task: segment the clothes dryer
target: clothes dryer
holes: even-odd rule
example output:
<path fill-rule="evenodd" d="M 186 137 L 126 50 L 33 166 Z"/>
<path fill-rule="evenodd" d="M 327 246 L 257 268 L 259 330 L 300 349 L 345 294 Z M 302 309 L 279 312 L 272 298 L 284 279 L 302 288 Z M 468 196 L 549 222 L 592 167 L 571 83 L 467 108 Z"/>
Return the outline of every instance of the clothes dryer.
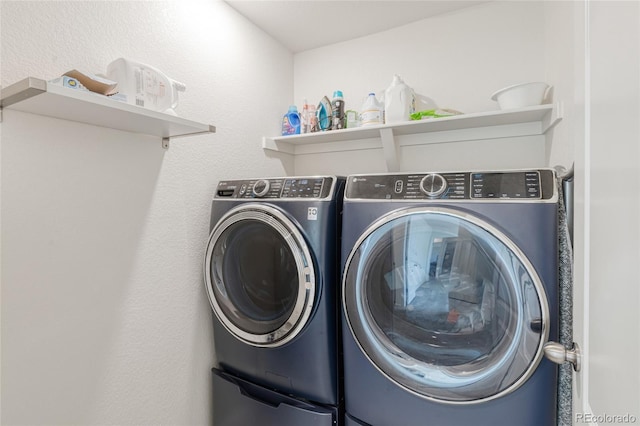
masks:
<path fill-rule="evenodd" d="M 557 365 L 543 357 L 544 345 L 558 336 L 558 194 L 553 170 L 354 175 L 347 178 L 343 218 L 343 292 L 342 296 L 346 423 L 382 426 L 549 425 L 556 423 Z"/>
<path fill-rule="evenodd" d="M 207 292 L 213 311 L 215 353 L 221 369 L 243 380 L 288 395 L 315 403 L 341 407 L 339 347 L 339 247 L 340 223 L 344 178 L 322 176 L 229 180 L 219 182 L 212 204 L 211 231 L 206 251 L 204 270 Z"/>

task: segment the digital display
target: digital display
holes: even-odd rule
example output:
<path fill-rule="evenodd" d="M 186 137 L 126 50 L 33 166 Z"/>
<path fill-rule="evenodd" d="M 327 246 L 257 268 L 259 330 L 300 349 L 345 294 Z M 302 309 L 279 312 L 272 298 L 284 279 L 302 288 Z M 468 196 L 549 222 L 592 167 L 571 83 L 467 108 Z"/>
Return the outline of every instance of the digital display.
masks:
<path fill-rule="evenodd" d="M 284 184 L 282 196 L 284 198 L 320 198 L 323 185 L 323 178 L 315 179 L 304 179 L 287 179 Z"/>
<path fill-rule="evenodd" d="M 472 173 L 472 198 L 511 198 L 515 199 L 520 198 L 540 198 L 540 179 L 537 172 L 514 172 L 512 173 Z"/>

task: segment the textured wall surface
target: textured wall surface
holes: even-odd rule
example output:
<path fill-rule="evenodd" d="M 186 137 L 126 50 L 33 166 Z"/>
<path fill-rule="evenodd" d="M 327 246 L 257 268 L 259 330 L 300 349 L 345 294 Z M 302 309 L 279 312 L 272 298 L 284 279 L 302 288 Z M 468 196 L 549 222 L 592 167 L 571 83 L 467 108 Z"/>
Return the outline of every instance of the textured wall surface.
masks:
<path fill-rule="evenodd" d="M 203 285 L 202 259 L 208 234 L 210 199 L 219 178 L 284 174 L 280 160 L 265 157 L 259 144 L 263 133 L 276 134 L 281 113 L 292 100 L 293 55 L 221 2 L 173 1 L 163 2 L 1 1 L 0 78 L 4 87 L 28 76 L 50 80 L 73 68 L 92 73 L 105 72 L 108 63 L 120 56 L 152 65 L 187 85 L 177 110 L 179 116 L 217 126 L 216 134 L 174 139 L 166 152 L 156 138 L 5 109 L 1 126 L 2 191 L 1 424 L 211 424 L 210 369 L 214 364 L 211 312 Z"/>
<path fill-rule="evenodd" d="M 419 94 L 432 98 L 440 108 L 450 108 L 469 113 L 499 110 L 498 104 L 489 98 L 495 91 L 514 84 L 532 81 L 546 81 L 550 84 L 563 83 L 555 70 L 565 69 L 565 64 L 546 61 L 548 49 L 560 56 L 567 53 L 564 44 L 557 49 L 551 40 L 559 29 L 548 25 L 547 16 L 554 16 L 547 9 L 556 7 L 542 2 L 495 1 L 422 20 L 372 35 L 299 53 L 294 56 L 294 99 L 300 105 L 305 98 L 315 103 L 325 95 L 331 97 L 334 90 L 340 90 L 344 93 L 346 109 L 360 110 L 367 94 L 374 91 L 379 98 L 390 84 L 394 74 L 398 74 Z M 400 169 L 407 171 L 427 170 L 502 169 L 555 166 L 549 163 L 550 153 L 556 149 L 545 144 L 545 136 L 528 136 L 487 140 L 472 140 L 460 143 L 405 147 L 399 150 Z M 324 162 L 331 164 L 333 173 L 386 172 L 383 150 L 352 151 L 335 154 L 305 154 L 295 159 L 295 172 L 317 172 Z M 421 135 L 397 137 L 402 142 L 420 139 Z M 552 161 L 571 162 L 555 155 Z M 569 151 L 571 146 L 566 139 L 562 142 Z"/>
<path fill-rule="evenodd" d="M 418 21 L 397 28 L 352 40 L 299 53 L 295 57 L 294 100 L 299 103 L 305 98 L 318 102 L 323 95 L 331 96 L 334 90 L 343 90 L 346 108 L 359 110 L 368 93 L 374 91 L 378 96 L 390 85 L 394 74 L 398 74 L 419 94 L 430 97 L 442 108 L 453 108 L 467 113 L 496 110 L 499 106 L 489 98 L 496 90 L 516 83 L 545 80 L 543 2 L 498 2 L 487 3 Z M 355 67 L 353 57 L 358 57 Z"/>

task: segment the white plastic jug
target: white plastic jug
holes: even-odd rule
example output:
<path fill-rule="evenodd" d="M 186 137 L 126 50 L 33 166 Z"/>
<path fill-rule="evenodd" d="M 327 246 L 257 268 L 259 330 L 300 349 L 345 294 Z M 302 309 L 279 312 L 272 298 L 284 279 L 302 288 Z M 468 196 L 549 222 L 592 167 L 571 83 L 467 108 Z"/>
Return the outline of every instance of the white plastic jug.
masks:
<path fill-rule="evenodd" d="M 390 123 L 401 122 L 410 120 L 410 115 L 415 109 L 415 96 L 414 92 L 398 75 L 394 75 L 392 83 L 385 91 L 384 107 L 385 113 L 385 123 Z"/>
<path fill-rule="evenodd" d="M 360 114 L 361 126 L 375 125 L 381 125 L 384 121 L 384 108 L 380 102 L 376 98 L 375 93 L 371 92 L 367 97 L 362 107 Z"/>
<path fill-rule="evenodd" d="M 126 103 L 165 113 L 176 115 L 175 110 L 178 104 L 178 92 L 187 90 L 185 85 L 170 78 L 152 66 L 120 58 L 110 63 L 107 68 L 107 78 L 118 83 L 117 89 L 120 94 L 126 96 Z"/>

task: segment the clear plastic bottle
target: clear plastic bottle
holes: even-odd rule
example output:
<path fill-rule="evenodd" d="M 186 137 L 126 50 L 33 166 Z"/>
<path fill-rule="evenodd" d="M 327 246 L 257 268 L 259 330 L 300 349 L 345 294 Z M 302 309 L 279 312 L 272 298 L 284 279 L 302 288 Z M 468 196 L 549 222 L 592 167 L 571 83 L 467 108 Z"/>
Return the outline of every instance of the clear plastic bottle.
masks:
<path fill-rule="evenodd" d="M 301 127 L 300 134 L 307 133 L 311 133 L 311 125 L 310 106 L 307 101 L 307 99 L 304 99 L 303 102 L 302 110 L 300 114 L 301 123 Z"/>
<path fill-rule="evenodd" d="M 377 99 L 374 92 L 368 94 L 368 96 L 363 104 L 360 114 L 360 125 L 363 126 L 383 124 L 384 123 L 383 114 L 383 106 Z"/>
<path fill-rule="evenodd" d="M 331 102 L 332 110 L 332 115 L 331 130 L 337 130 L 345 128 L 345 115 L 344 100 L 342 92 L 339 89 L 333 92 L 333 97 Z"/>

